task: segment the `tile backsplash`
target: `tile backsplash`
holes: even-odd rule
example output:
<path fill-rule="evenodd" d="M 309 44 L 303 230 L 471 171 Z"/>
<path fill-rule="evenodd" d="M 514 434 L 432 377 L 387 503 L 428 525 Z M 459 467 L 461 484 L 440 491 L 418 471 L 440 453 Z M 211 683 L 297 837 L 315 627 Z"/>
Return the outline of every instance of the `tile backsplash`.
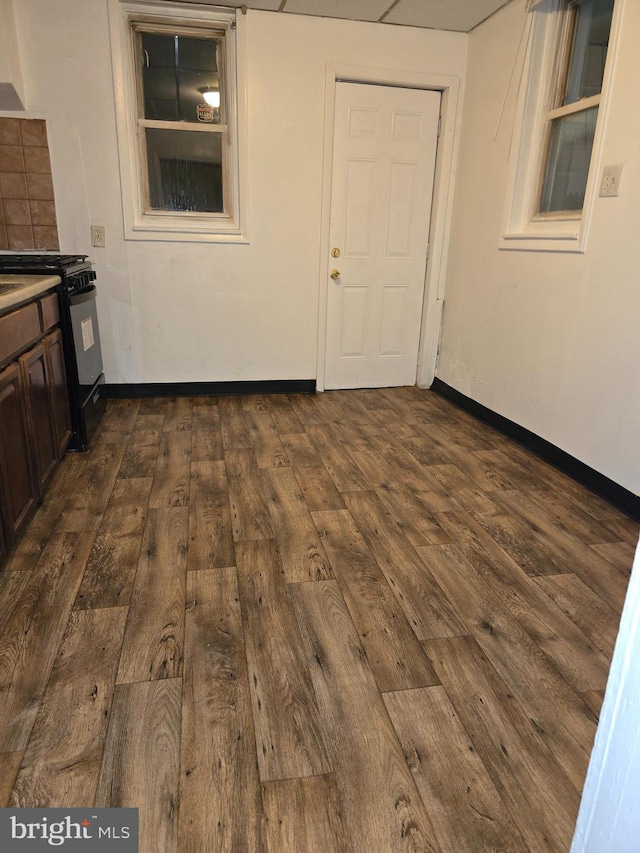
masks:
<path fill-rule="evenodd" d="M 20 251 L 37 250 L 59 250 L 59 244 L 46 124 L 44 120 L 34 119 L 0 118 L 0 250 Z"/>

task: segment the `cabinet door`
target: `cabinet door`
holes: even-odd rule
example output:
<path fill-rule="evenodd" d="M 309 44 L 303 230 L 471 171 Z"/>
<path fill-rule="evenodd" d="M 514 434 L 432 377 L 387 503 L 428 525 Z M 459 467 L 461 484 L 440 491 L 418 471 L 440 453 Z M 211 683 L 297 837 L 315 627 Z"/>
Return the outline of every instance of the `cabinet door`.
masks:
<path fill-rule="evenodd" d="M 20 368 L 25 389 L 32 443 L 35 480 L 40 493 L 54 468 L 57 457 L 50 388 L 51 384 L 44 343 L 41 343 L 19 358 Z"/>
<path fill-rule="evenodd" d="M 0 516 L 0 566 L 3 561 L 6 554 L 6 547 L 3 530 L 1 513 Z M 0 505 L 0 513 L 2 511 Z"/>
<path fill-rule="evenodd" d="M 30 445 L 23 385 L 17 363 L 13 364 L 0 373 L 0 472 L 2 505 L 1 510 L 5 522 L 8 544 L 12 542 L 17 532 L 37 498 L 37 490 L 33 481 L 29 464 L 30 454 Z"/>
<path fill-rule="evenodd" d="M 62 337 L 60 329 L 56 329 L 53 333 L 47 336 L 44 340 L 47 357 L 50 381 L 50 395 L 53 414 L 57 458 L 61 457 L 65 451 L 71 436 L 71 424 L 70 409 L 62 342 Z"/>

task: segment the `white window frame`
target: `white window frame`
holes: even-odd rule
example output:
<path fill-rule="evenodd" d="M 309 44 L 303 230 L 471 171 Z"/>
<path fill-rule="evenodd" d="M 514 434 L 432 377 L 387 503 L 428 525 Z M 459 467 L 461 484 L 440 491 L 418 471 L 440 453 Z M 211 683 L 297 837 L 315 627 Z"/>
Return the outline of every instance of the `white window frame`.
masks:
<path fill-rule="evenodd" d="M 165 3 L 161 5 L 143 0 L 109 0 L 109 8 L 118 141 L 125 234 L 125 239 L 194 242 L 248 243 L 248 223 L 246 199 L 247 175 L 247 141 L 246 137 L 245 78 L 246 34 L 243 17 L 239 16 L 237 24 L 235 10 L 215 8 L 186 8 L 181 4 Z M 141 22 L 145 24 L 170 25 L 189 34 L 199 27 L 225 32 L 227 126 L 221 137 L 226 149 L 226 166 L 223 178 L 225 199 L 229 214 L 182 212 L 149 209 L 146 205 L 147 163 L 139 136 L 148 122 L 140 118 L 138 110 L 138 86 L 135 63 L 136 54 L 134 24 Z M 180 122 L 165 123 L 153 122 L 154 127 L 164 123 L 173 130 Z M 190 123 L 189 130 L 200 130 L 201 126 Z"/>
<path fill-rule="evenodd" d="M 583 253 L 586 248 L 588 232 L 598 191 L 609 98 L 618 50 L 620 25 L 624 0 L 615 0 L 605 72 L 601 94 L 589 100 L 599 107 L 583 209 L 575 212 L 537 213 L 546 149 L 545 127 L 550 115 L 551 92 L 557 78 L 556 58 L 563 34 L 564 17 L 562 13 L 563 0 L 543 0 L 530 13 L 531 34 L 524 62 L 523 80 L 516 109 L 515 130 L 512 142 L 503 227 L 499 243 L 500 249 Z M 581 110 L 588 103 L 579 101 Z"/>

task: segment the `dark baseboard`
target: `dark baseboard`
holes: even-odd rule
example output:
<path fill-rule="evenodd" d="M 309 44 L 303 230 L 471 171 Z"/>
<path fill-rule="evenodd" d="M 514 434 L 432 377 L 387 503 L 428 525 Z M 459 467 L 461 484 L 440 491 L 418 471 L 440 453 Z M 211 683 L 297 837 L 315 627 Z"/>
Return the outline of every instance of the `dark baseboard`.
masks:
<path fill-rule="evenodd" d="M 225 396 L 292 393 L 316 393 L 316 380 L 263 380 L 257 381 L 186 382 L 168 383 L 140 383 L 106 384 L 102 386 L 102 395 L 110 399 L 193 396 Z"/>
<path fill-rule="evenodd" d="M 534 433 L 477 402 L 436 378 L 430 389 L 448 399 L 479 419 L 512 438 L 621 510 L 635 520 L 640 521 L 640 496 L 636 495 Z"/>

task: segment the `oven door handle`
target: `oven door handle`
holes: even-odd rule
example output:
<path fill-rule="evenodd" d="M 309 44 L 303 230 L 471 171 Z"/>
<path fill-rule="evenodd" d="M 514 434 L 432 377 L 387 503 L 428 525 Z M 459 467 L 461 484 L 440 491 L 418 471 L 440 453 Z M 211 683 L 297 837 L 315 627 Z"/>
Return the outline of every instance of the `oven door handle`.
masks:
<path fill-rule="evenodd" d="M 69 301 L 70 305 L 75 305 L 90 301 L 95 298 L 96 285 L 90 284 L 69 295 Z"/>

